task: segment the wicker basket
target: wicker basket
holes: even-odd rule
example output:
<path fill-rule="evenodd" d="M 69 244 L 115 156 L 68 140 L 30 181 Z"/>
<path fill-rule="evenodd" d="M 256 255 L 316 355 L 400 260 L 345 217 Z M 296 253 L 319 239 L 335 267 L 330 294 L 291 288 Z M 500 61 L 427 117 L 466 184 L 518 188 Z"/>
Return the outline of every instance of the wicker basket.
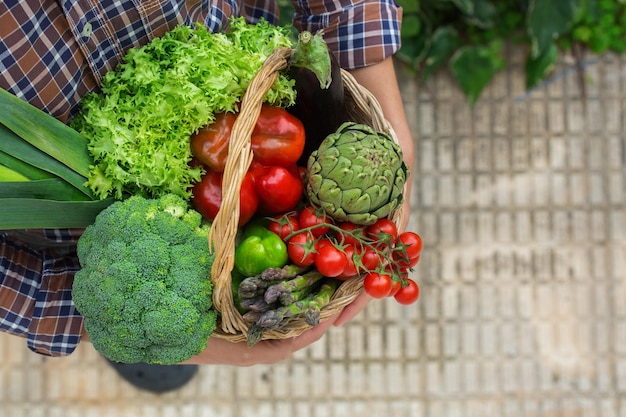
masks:
<path fill-rule="evenodd" d="M 214 286 L 213 301 L 221 316 L 215 336 L 235 342 L 246 341 L 249 323 L 245 321 L 234 305 L 231 281 L 231 272 L 234 265 L 235 239 L 237 231 L 239 214 L 239 190 L 245 174 L 251 164 L 252 156 L 250 138 L 256 121 L 259 117 L 265 93 L 271 88 L 279 72 L 287 67 L 292 50 L 288 48 L 280 48 L 270 55 L 249 86 L 240 106 L 240 111 L 232 130 L 229 148 L 229 154 L 223 176 L 223 186 L 222 205 L 213 223 L 209 237 L 209 245 L 214 250 L 215 258 L 212 268 L 211 277 Z M 397 137 L 383 116 L 380 106 L 374 97 L 347 72 L 342 70 L 342 78 L 350 120 L 368 125 L 379 131 L 387 132 L 397 144 Z M 324 320 L 338 312 L 356 298 L 362 290 L 362 277 L 357 276 L 343 282 L 336 291 L 329 304 L 321 310 L 320 321 Z M 263 333 L 263 339 L 281 339 L 296 336 L 311 327 L 301 319 L 293 319 L 279 330 L 268 330 Z M 401 208 L 393 213 L 392 220 L 398 224 L 401 214 Z"/>

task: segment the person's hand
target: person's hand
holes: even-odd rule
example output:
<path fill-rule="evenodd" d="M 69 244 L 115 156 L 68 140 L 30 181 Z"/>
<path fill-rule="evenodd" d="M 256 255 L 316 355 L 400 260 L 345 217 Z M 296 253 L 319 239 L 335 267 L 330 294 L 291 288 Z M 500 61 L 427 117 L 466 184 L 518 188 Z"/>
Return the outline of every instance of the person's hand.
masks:
<path fill-rule="evenodd" d="M 339 313 L 328 318 L 309 330 L 304 331 L 301 335 L 291 338 L 275 340 L 263 340 L 251 347 L 247 346 L 246 342 L 233 342 L 216 337 L 209 338 L 206 350 L 182 363 L 189 364 L 218 364 L 240 366 L 250 366 L 260 364 L 274 364 L 289 359 L 297 351 L 306 347 L 319 340 L 341 315 Z"/>
<path fill-rule="evenodd" d="M 260 364 L 274 364 L 288 359 L 296 352 L 321 339 L 331 326 L 340 326 L 346 323 L 356 316 L 367 305 L 371 298 L 363 292 L 340 312 L 323 321 L 316 326 L 304 332 L 300 335 L 292 338 L 276 340 L 264 340 L 251 347 L 247 346 L 246 342 L 232 342 L 216 337 L 211 337 L 208 342 L 207 348 L 201 353 L 182 363 L 189 364 L 219 364 L 239 366 L 250 366 Z"/>
<path fill-rule="evenodd" d="M 363 310 L 372 299 L 372 298 L 363 291 L 362 291 L 353 302 L 348 305 L 340 312 L 333 325 L 337 327 L 341 326 L 353 319 L 357 314 Z"/>

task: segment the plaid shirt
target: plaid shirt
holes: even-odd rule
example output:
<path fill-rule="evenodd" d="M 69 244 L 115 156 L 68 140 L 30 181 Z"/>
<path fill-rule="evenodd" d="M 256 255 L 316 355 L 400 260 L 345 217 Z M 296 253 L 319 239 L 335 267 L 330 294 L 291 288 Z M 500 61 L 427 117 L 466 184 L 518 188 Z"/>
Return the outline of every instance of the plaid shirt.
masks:
<path fill-rule="evenodd" d="M 65 122 L 77 112 L 81 96 L 96 89 L 103 75 L 115 67 L 128 49 L 140 46 L 180 24 L 204 23 L 213 31 L 223 30 L 231 16 L 245 15 L 251 23 L 262 17 L 273 23 L 277 22 L 278 10 L 275 0 L 128 0 L 107 1 L 87 0 L 3 0 L 0 4 L 0 86 Z M 0 231 L 0 330 L 27 338 L 27 347 L 35 352 L 50 356 L 63 356 L 71 353 L 81 339 L 82 319 L 70 298 L 74 274 L 80 268 L 74 246 L 82 230 Z M 379 62 L 396 52 L 400 45 L 400 30 L 401 10 L 394 0 L 295 0 L 294 27 L 314 33 L 323 28 L 328 45 L 337 55 L 342 66 L 351 69 Z"/>

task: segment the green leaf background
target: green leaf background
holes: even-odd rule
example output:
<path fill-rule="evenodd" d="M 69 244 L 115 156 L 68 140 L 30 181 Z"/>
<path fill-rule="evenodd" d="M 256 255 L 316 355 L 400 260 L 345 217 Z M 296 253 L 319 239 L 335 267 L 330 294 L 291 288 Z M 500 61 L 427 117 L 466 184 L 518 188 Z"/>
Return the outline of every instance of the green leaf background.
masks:
<path fill-rule="evenodd" d="M 531 89 L 549 76 L 560 56 L 569 53 L 574 44 L 578 44 L 592 53 L 611 51 L 619 53 L 626 52 L 626 0 L 396 0 L 403 8 L 402 46 L 395 57 L 405 63 L 422 81 L 426 81 L 438 71 L 449 71 L 461 90 L 465 93 L 470 105 L 475 104 L 484 89 L 498 72 L 504 68 L 504 49 L 496 46 L 505 44 L 526 46 L 528 53 L 525 67 L 526 75 L 526 88 Z M 465 69 L 461 68 L 461 64 L 469 66 Z"/>

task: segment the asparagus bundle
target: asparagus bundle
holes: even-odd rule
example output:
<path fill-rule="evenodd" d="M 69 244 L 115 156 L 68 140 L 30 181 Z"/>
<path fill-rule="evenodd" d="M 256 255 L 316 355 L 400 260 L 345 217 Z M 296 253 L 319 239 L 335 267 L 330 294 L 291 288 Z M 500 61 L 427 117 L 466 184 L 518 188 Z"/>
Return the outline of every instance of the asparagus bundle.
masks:
<path fill-rule="evenodd" d="M 251 323 L 248 332 L 247 342 L 249 346 L 256 344 L 266 330 L 279 330 L 295 317 L 303 317 L 306 323 L 311 326 L 317 325 L 320 320 L 320 311 L 329 302 L 339 285 L 339 280 L 326 278 L 316 270 L 307 271 L 303 268 L 293 265 L 288 265 L 282 268 L 270 268 L 257 275 L 243 279 L 239 285 L 237 292 L 240 298 L 240 306 L 245 312 L 242 317 Z"/>

